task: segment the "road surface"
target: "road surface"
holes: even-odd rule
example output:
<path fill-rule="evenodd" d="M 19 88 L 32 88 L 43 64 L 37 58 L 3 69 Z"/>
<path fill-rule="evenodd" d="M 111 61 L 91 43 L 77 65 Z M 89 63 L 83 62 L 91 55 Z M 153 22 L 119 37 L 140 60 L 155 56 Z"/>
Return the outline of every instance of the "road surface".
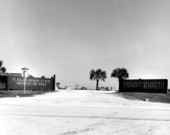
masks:
<path fill-rule="evenodd" d="M 89 91 L 63 90 L 56 92 L 50 93 L 33 97 L 19 98 L 20 97 L 12 98 L 0 98 L 0 135 L 67 135 L 162 135 L 170 135 L 170 104 L 156 103 L 147 102 L 141 101 L 131 101 L 117 96 L 111 91 Z"/>

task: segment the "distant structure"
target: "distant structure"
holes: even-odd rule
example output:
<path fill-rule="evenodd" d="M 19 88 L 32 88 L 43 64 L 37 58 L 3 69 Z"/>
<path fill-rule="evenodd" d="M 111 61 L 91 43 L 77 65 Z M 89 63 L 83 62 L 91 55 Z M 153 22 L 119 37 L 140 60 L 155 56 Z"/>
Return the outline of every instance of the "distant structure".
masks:
<path fill-rule="evenodd" d="M 139 80 L 135 79 L 127 79 L 129 80 L 125 79 L 127 80 L 120 80 L 119 83 L 119 92 L 140 92 L 155 93 L 167 93 L 168 85 L 168 80 L 166 79 L 137 79 Z"/>
<path fill-rule="evenodd" d="M 57 88 L 60 89 L 60 82 L 57 82 L 56 85 Z"/>

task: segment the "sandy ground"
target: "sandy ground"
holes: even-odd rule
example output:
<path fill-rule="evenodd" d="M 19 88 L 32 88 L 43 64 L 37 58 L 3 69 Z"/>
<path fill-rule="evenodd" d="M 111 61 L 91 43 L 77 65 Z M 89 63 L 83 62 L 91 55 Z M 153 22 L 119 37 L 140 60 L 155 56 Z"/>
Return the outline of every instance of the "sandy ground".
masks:
<path fill-rule="evenodd" d="M 0 98 L 0 135 L 170 135 L 170 104 L 154 103 L 147 102 L 141 101 L 130 101 L 116 96 L 113 92 L 99 91 L 83 91 L 65 90 L 38 96 L 25 98 Z"/>

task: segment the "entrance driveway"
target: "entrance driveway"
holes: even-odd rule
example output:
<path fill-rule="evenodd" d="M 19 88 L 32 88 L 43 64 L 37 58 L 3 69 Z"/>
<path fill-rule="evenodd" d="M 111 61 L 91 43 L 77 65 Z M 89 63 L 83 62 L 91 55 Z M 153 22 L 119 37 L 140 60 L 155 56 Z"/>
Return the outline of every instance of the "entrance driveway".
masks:
<path fill-rule="evenodd" d="M 21 98 L 0 98 L 0 134 L 3 135 L 162 135 L 170 135 L 170 104 L 154 103 L 147 102 L 141 101 L 133 101 L 127 100 L 117 96 L 111 91 L 93 91 L 87 90 L 87 91 L 65 90 L 67 91 L 62 90 L 62 91 L 55 92 L 33 97 Z"/>

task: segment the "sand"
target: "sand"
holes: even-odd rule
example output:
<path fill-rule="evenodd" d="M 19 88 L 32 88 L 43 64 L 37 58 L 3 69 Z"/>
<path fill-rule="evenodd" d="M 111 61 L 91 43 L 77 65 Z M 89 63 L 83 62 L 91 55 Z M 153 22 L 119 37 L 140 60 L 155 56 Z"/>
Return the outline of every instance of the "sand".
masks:
<path fill-rule="evenodd" d="M 33 97 L 28 97 L 22 98 L 18 97 L 14 98 L 0 98 L 0 135 L 162 135 L 170 135 L 170 104 L 156 103 L 147 102 L 143 101 L 133 101 L 121 98 L 115 95 L 113 91 L 93 91 L 62 90 L 55 92 L 46 94 Z"/>

